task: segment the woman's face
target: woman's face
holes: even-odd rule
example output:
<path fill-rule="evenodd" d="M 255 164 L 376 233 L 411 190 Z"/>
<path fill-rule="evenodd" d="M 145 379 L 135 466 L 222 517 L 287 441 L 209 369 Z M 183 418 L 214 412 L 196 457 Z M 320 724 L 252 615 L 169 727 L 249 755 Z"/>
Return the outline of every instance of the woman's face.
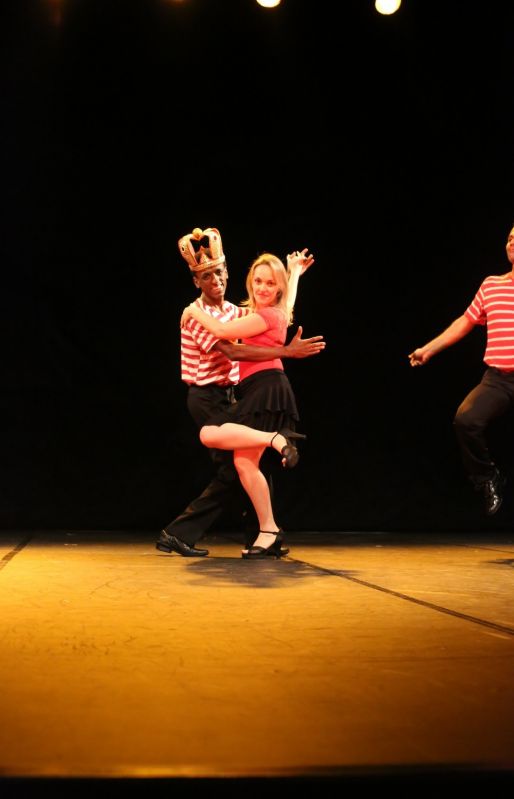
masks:
<path fill-rule="evenodd" d="M 276 305 L 278 301 L 277 296 L 279 291 L 279 287 L 273 273 L 272 269 L 268 265 L 262 264 L 255 268 L 252 279 L 252 288 L 256 306 L 267 307 Z"/>

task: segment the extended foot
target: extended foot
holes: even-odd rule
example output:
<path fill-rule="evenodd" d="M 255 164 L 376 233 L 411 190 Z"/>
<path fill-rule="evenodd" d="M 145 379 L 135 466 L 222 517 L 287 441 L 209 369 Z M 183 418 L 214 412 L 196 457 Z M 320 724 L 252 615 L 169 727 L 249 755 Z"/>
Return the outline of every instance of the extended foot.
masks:
<path fill-rule="evenodd" d="M 503 502 L 503 490 L 505 485 L 506 479 L 497 469 L 493 477 L 481 486 L 483 492 L 485 503 L 485 510 L 487 515 L 491 516 L 498 512 Z"/>
<path fill-rule="evenodd" d="M 305 439 L 305 435 L 296 432 L 288 429 L 283 429 L 273 435 L 270 442 L 270 446 L 277 450 L 282 457 L 282 464 L 284 468 L 292 468 L 297 465 L 299 458 L 299 454 L 297 449 L 293 442 L 294 440 Z"/>
<path fill-rule="evenodd" d="M 281 455 L 283 450 L 288 444 L 288 442 L 284 435 L 280 433 L 276 433 L 273 437 L 271 441 L 271 446 Z"/>

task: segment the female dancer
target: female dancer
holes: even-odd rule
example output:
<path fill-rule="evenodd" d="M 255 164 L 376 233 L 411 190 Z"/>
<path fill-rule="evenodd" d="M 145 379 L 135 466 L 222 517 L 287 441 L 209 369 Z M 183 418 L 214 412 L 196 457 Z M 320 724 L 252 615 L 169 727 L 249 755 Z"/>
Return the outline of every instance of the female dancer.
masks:
<path fill-rule="evenodd" d="M 299 418 L 294 394 L 280 359 L 259 362 L 240 361 L 240 382 L 238 388 L 238 402 L 234 407 L 234 415 L 226 414 L 200 429 L 200 439 L 205 446 L 234 451 L 234 463 L 243 486 L 253 503 L 259 522 L 259 534 L 252 547 L 242 553 L 244 559 L 262 559 L 269 556 L 281 557 L 282 532 L 274 519 L 268 483 L 259 467 L 260 460 L 267 446 L 276 449 L 281 455 L 284 468 L 293 468 L 300 458 L 294 440 L 306 438 L 294 430 Z M 291 324 L 299 277 L 314 262 L 314 258 L 305 250 L 287 256 L 288 270 L 277 256 L 266 252 L 252 263 L 246 280 L 248 314 L 228 322 L 222 322 L 205 313 L 194 302 L 185 309 L 180 322 L 183 327 L 191 317 L 220 339 L 242 339 L 243 343 L 261 346 L 276 346 L 284 343 L 288 325 Z"/>

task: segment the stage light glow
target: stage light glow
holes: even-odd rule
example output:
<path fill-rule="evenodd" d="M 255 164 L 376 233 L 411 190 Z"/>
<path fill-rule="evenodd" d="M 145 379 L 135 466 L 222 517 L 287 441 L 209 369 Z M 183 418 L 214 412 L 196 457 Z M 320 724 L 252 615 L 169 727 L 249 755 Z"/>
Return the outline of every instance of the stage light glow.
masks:
<path fill-rule="evenodd" d="M 272 8 L 276 7 L 280 4 L 281 0 L 257 0 L 257 3 L 261 6 L 265 8 Z"/>
<path fill-rule="evenodd" d="M 389 15 L 394 13 L 400 8 L 401 4 L 401 0 L 375 0 L 375 7 L 377 11 L 381 14 L 385 15 Z"/>

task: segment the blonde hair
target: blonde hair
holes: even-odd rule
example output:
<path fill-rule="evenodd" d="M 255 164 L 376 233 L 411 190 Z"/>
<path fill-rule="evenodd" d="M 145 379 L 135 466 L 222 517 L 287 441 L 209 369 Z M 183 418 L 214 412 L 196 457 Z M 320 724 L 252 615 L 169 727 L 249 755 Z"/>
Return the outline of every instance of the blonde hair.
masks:
<path fill-rule="evenodd" d="M 253 289 L 253 280 L 255 271 L 258 266 L 267 266 L 271 269 L 278 286 L 277 301 L 275 306 L 282 310 L 287 320 L 288 325 L 291 325 L 293 320 L 293 308 L 288 308 L 288 274 L 282 261 L 276 256 L 270 253 L 263 253 L 254 260 L 251 265 L 246 280 L 246 287 L 248 295 L 248 299 L 240 303 L 244 306 L 248 306 L 251 312 L 255 311 L 256 304 Z"/>

